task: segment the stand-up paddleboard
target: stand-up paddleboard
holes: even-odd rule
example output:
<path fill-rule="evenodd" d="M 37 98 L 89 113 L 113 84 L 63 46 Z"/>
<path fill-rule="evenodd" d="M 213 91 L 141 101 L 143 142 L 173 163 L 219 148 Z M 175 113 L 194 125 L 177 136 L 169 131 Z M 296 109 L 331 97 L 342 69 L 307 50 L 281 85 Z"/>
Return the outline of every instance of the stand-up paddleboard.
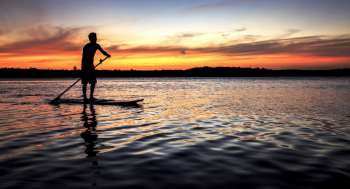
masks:
<path fill-rule="evenodd" d="M 140 99 L 124 101 L 120 100 L 102 99 L 97 99 L 92 102 L 93 103 L 88 102 L 84 102 L 84 100 L 82 99 L 61 99 L 54 104 L 90 104 L 99 105 L 103 105 L 128 106 L 136 106 L 140 104 L 137 104 L 141 102 L 145 99 Z"/>

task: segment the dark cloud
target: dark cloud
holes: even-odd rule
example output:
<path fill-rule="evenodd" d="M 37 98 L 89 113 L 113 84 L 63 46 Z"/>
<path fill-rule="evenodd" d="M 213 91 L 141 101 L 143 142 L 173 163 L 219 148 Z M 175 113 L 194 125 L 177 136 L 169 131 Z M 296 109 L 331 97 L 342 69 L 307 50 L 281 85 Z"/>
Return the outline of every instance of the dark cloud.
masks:
<path fill-rule="evenodd" d="M 181 38 L 189 38 L 196 37 L 204 34 L 202 33 L 182 33 L 177 35 L 174 37 Z"/>
<path fill-rule="evenodd" d="M 31 53 L 35 54 L 40 53 L 60 51 L 73 51 L 81 49 L 81 44 L 76 44 L 75 41 L 79 34 L 86 29 L 85 27 L 69 28 L 60 27 L 46 26 L 41 25 L 41 26 L 30 28 L 23 32 L 30 37 L 30 39 L 19 41 L 1 46 L 0 47 L 0 52 L 8 52 L 20 54 L 23 53 Z"/>
<path fill-rule="evenodd" d="M 327 37 L 321 36 L 307 36 L 309 37 L 304 37 L 284 39 L 279 39 L 262 41 L 243 43 L 238 43 L 230 45 L 214 47 L 198 48 L 188 48 L 186 49 L 182 47 L 146 47 L 148 46 L 123 49 L 116 50 L 123 53 L 127 52 L 131 54 L 144 53 L 154 54 L 155 53 L 179 53 L 184 55 L 191 51 L 191 53 L 215 53 L 232 56 L 239 56 L 243 55 L 248 56 L 260 55 L 283 54 L 305 55 L 322 56 L 335 57 L 346 56 L 350 56 L 350 36 Z"/>
<path fill-rule="evenodd" d="M 138 54 L 176 54 L 185 55 L 189 52 L 194 53 L 216 53 L 233 56 L 244 55 L 251 56 L 258 55 L 281 54 L 311 55 L 318 56 L 327 56 L 331 57 L 346 56 L 350 56 L 350 36 L 338 36 L 334 37 L 320 36 L 311 36 L 294 38 L 257 41 L 256 36 L 246 36 L 253 42 L 246 42 L 250 40 L 245 40 L 245 42 L 234 41 L 229 45 L 224 45 L 215 47 L 195 48 L 187 48 L 176 46 L 147 46 L 129 47 L 121 44 L 107 47 L 104 48 L 115 53 Z M 33 37 L 29 40 L 20 41 L 10 44 L 0 46 L 0 52 L 11 53 L 44 54 L 48 52 L 76 51 L 80 50 L 85 40 L 78 37 L 82 32 L 88 33 L 85 28 L 71 28 L 39 26 L 27 30 L 27 33 Z M 178 39 L 197 37 L 195 36 L 204 35 L 200 33 L 184 33 L 176 35 Z"/>
<path fill-rule="evenodd" d="M 197 37 L 205 34 L 203 33 L 190 32 L 186 33 L 181 33 L 171 37 L 172 38 L 179 39 L 183 39 Z"/>
<path fill-rule="evenodd" d="M 350 36 L 329 37 L 317 36 L 311 36 L 309 37 L 305 37 L 285 39 L 280 39 L 263 41 L 248 43 L 243 43 L 225 46 L 221 47 L 209 48 L 202 48 L 197 50 L 207 52 L 220 53 L 230 55 L 253 55 L 276 54 L 284 54 L 282 53 L 291 54 L 316 55 L 317 56 L 350 56 Z"/>
<path fill-rule="evenodd" d="M 110 51 L 116 51 L 121 49 L 120 45 L 111 45 L 113 46 L 109 46 L 107 49 Z"/>
<path fill-rule="evenodd" d="M 182 47 L 168 47 L 144 46 L 140 46 L 138 47 L 128 48 L 124 49 L 120 49 L 116 51 L 116 52 L 132 54 L 138 54 L 138 53 L 142 54 L 149 53 L 147 54 L 161 53 L 165 53 L 174 54 L 172 53 L 181 54 L 186 54 L 187 49 L 186 49 Z"/>

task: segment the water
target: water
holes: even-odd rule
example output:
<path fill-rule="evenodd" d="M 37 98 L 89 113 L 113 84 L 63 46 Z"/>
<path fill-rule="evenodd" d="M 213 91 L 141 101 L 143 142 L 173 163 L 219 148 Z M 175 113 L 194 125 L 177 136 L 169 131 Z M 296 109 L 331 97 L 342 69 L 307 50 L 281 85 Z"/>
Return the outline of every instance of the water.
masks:
<path fill-rule="evenodd" d="M 0 188 L 127 188 L 132 187 L 155 188 L 294 188 L 350 188 L 350 78 L 325 79 L 321 78 L 297 78 L 191 79 L 152 79 L 100 79 L 96 91 L 97 98 L 126 99 L 145 98 L 142 107 L 127 107 L 68 105 L 52 106 L 47 104 L 47 99 L 52 99 L 65 88 L 74 80 L 0 80 Z M 81 94 L 79 85 L 66 94 L 65 98 L 78 98 Z"/>

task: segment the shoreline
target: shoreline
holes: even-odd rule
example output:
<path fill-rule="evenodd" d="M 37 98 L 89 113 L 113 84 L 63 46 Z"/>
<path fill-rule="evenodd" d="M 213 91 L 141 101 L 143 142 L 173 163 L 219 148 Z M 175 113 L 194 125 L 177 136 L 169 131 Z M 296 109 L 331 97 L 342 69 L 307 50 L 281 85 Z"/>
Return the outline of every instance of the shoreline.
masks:
<path fill-rule="evenodd" d="M 151 70 L 147 71 L 139 70 L 96 70 L 96 76 L 99 78 L 150 78 L 177 78 L 175 77 L 184 78 L 207 78 L 220 77 L 224 78 L 255 77 L 350 77 L 350 68 L 341 69 L 321 70 L 275 70 L 260 68 L 248 68 L 226 67 L 202 67 L 200 68 L 196 68 L 185 70 Z M 54 70 L 30 68 L 31 69 L 7 68 L 0 68 L 0 78 L 4 79 L 17 78 L 77 78 L 80 74 L 80 70 Z"/>

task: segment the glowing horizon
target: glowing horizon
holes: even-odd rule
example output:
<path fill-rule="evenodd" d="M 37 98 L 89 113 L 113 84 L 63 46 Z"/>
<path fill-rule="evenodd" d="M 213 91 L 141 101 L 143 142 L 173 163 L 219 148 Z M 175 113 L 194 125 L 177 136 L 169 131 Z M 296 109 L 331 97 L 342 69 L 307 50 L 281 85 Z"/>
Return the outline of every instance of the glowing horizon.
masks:
<path fill-rule="evenodd" d="M 141 1 L 79 1 L 30 0 L 22 1 L 0 2 L 0 23 L 2 27 L 0 31 L 0 68 L 24 68 L 67 69 L 80 68 L 81 50 L 87 41 L 87 34 L 93 31 L 98 33 L 98 43 L 112 55 L 112 59 L 99 69 L 143 70 L 184 69 L 203 66 L 248 67 L 260 67 L 276 69 L 317 69 L 350 68 L 350 25 L 348 21 L 350 17 L 350 2 L 341 0 L 331 1 L 320 0 L 317 4 L 304 0 L 298 0 L 291 2 L 277 2 L 270 0 L 259 1 L 219 0 L 161 1 L 157 0 Z"/>

